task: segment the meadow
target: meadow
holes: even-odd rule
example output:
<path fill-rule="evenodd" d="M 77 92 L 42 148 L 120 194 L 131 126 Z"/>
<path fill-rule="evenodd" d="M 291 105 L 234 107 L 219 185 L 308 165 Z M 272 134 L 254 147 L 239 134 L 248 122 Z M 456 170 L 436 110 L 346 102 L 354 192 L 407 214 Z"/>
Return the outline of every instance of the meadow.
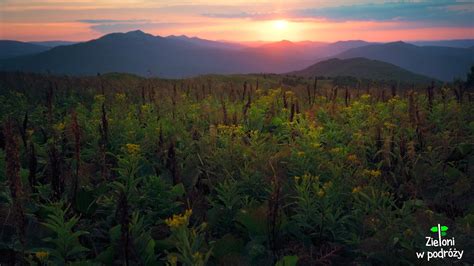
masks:
<path fill-rule="evenodd" d="M 474 95 L 468 82 L 417 85 L 347 79 L 303 78 L 267 74 L 223 76 L 211 75 L 194 78 L 171 80 L 139 77 L 123 74 L 110 74 L 92 77 L 74 77 L 0 72 L 0 264 L 55 265 L 391 265 L 416 265 L 424 263 L 416 258 L 415 252 L 425 249 L 426 236 L 432 235 L 430 228 L 439 224 L 449 226 L 448 235 L 455 237 L 457 250 L 464 250 L 463 262 L 474 262 Z M 437 260 L 440 265 L 458 260 Z"/>

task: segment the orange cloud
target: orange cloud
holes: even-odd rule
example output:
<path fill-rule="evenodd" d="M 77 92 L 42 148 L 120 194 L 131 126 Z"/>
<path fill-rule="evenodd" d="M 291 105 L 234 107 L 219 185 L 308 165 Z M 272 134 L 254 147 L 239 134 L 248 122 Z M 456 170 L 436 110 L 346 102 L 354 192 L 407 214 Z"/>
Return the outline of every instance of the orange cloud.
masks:
<path fill-rule="evenodd" d="M 88 26 L 77 22 L 66 22 L 64 23 L 2 23 L 0 27 L 0 39 L 9 39 L 27 41 L 35 41 L 58 40 L 80 41 L 87 40 L 101 36 L 96 32 L 92 31 Z"/>

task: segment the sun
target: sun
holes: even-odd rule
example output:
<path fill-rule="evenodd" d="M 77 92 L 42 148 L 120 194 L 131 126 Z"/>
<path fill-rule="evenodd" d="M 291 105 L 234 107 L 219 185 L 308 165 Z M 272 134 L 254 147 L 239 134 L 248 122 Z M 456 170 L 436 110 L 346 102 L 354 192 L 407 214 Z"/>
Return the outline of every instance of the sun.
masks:
<path fill-rule="evenodd" d="M 273 23 L 274 28 L 281 31 L 287 29 L 288 25 L 288 22 L 285 20 L 275 20 Z"/>
<path fill-rule="evenodd" d="M 253 22 L 257 26 L 258 32 L 260 35 L 259 39 L 268 41 L 291 40 L 299 40 L 301 35 L 304 29 L 303 24 L 282 18 L 277 19 L 268 20 Z"/>

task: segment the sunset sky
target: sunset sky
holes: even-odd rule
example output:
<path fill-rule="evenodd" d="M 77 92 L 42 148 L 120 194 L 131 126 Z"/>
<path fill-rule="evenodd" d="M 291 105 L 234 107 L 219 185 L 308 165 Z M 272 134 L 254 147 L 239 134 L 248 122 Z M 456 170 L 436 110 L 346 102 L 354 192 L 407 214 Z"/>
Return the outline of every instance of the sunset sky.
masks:
<path fill-rule="evenodd" d="M 124 32 L 138 29 L 156 35 L 166 36 L 182 34 L 215 40 L 244 41 L 275 41 L 284 39 L 294 41 L 308 40 L 317 41 L 331 41 L 357 39 L 373 41 L 463 39 L 474 38 L 474 1 L 351 1 L 319 1 L 297 0 L 293 1 L 229 0 L 212 1 L 208 0 L 161 0 L 157 1 L 147 0 L 69 0 L 0 0 L 0 39 L 12 39 L 26 41 L 60 40 L 81 41 L 92 39 L 113 32 Z"/>

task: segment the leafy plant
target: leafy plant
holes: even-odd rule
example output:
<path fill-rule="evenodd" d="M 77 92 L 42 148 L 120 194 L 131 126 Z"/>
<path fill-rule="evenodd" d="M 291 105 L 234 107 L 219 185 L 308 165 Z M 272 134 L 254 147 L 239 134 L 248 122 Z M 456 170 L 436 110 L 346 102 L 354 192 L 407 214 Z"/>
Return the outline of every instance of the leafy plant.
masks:
<path fill-rule="evenodd" d="M 177 252 L 168 253 L 168 263 L 175 266 L 178 261 L 186 265 L 197 265 L 202 266 L 206 264 L 212 253 L 212 249 L 207 248 L 204 236 L 204 231 L 206 227 L 206 223 L 203 223 L 197 227 L 189 226 L 189 220 L 193 210 L 186 210 L 184 214 L 176 215 L 166 220 L 166 224 L 170 227 L 171 233 L 169 240 L 174 246 Z"/>
<path fill-rule="evenodd" d="M 42 224 L 52 232 L 52 236 L 43 239 L 43 241 L 52 245 L 52 248 L 45 248 L 51 257 L 50 259 L 54 262 L 60 264 L 65 264 L 76 261 L 79 259 L 84 258 L 84 253 L 90 250 L 82 245 L 79 238 L 89 233 L 87 231 L 79 230 L 73 230 L 79 221 L 79 216 L 73 216 L 68 219 L 68 212 L 70 208 L 62 202 L 58 202 L 43 206 L 47 213 L 47 217 Z"/>

